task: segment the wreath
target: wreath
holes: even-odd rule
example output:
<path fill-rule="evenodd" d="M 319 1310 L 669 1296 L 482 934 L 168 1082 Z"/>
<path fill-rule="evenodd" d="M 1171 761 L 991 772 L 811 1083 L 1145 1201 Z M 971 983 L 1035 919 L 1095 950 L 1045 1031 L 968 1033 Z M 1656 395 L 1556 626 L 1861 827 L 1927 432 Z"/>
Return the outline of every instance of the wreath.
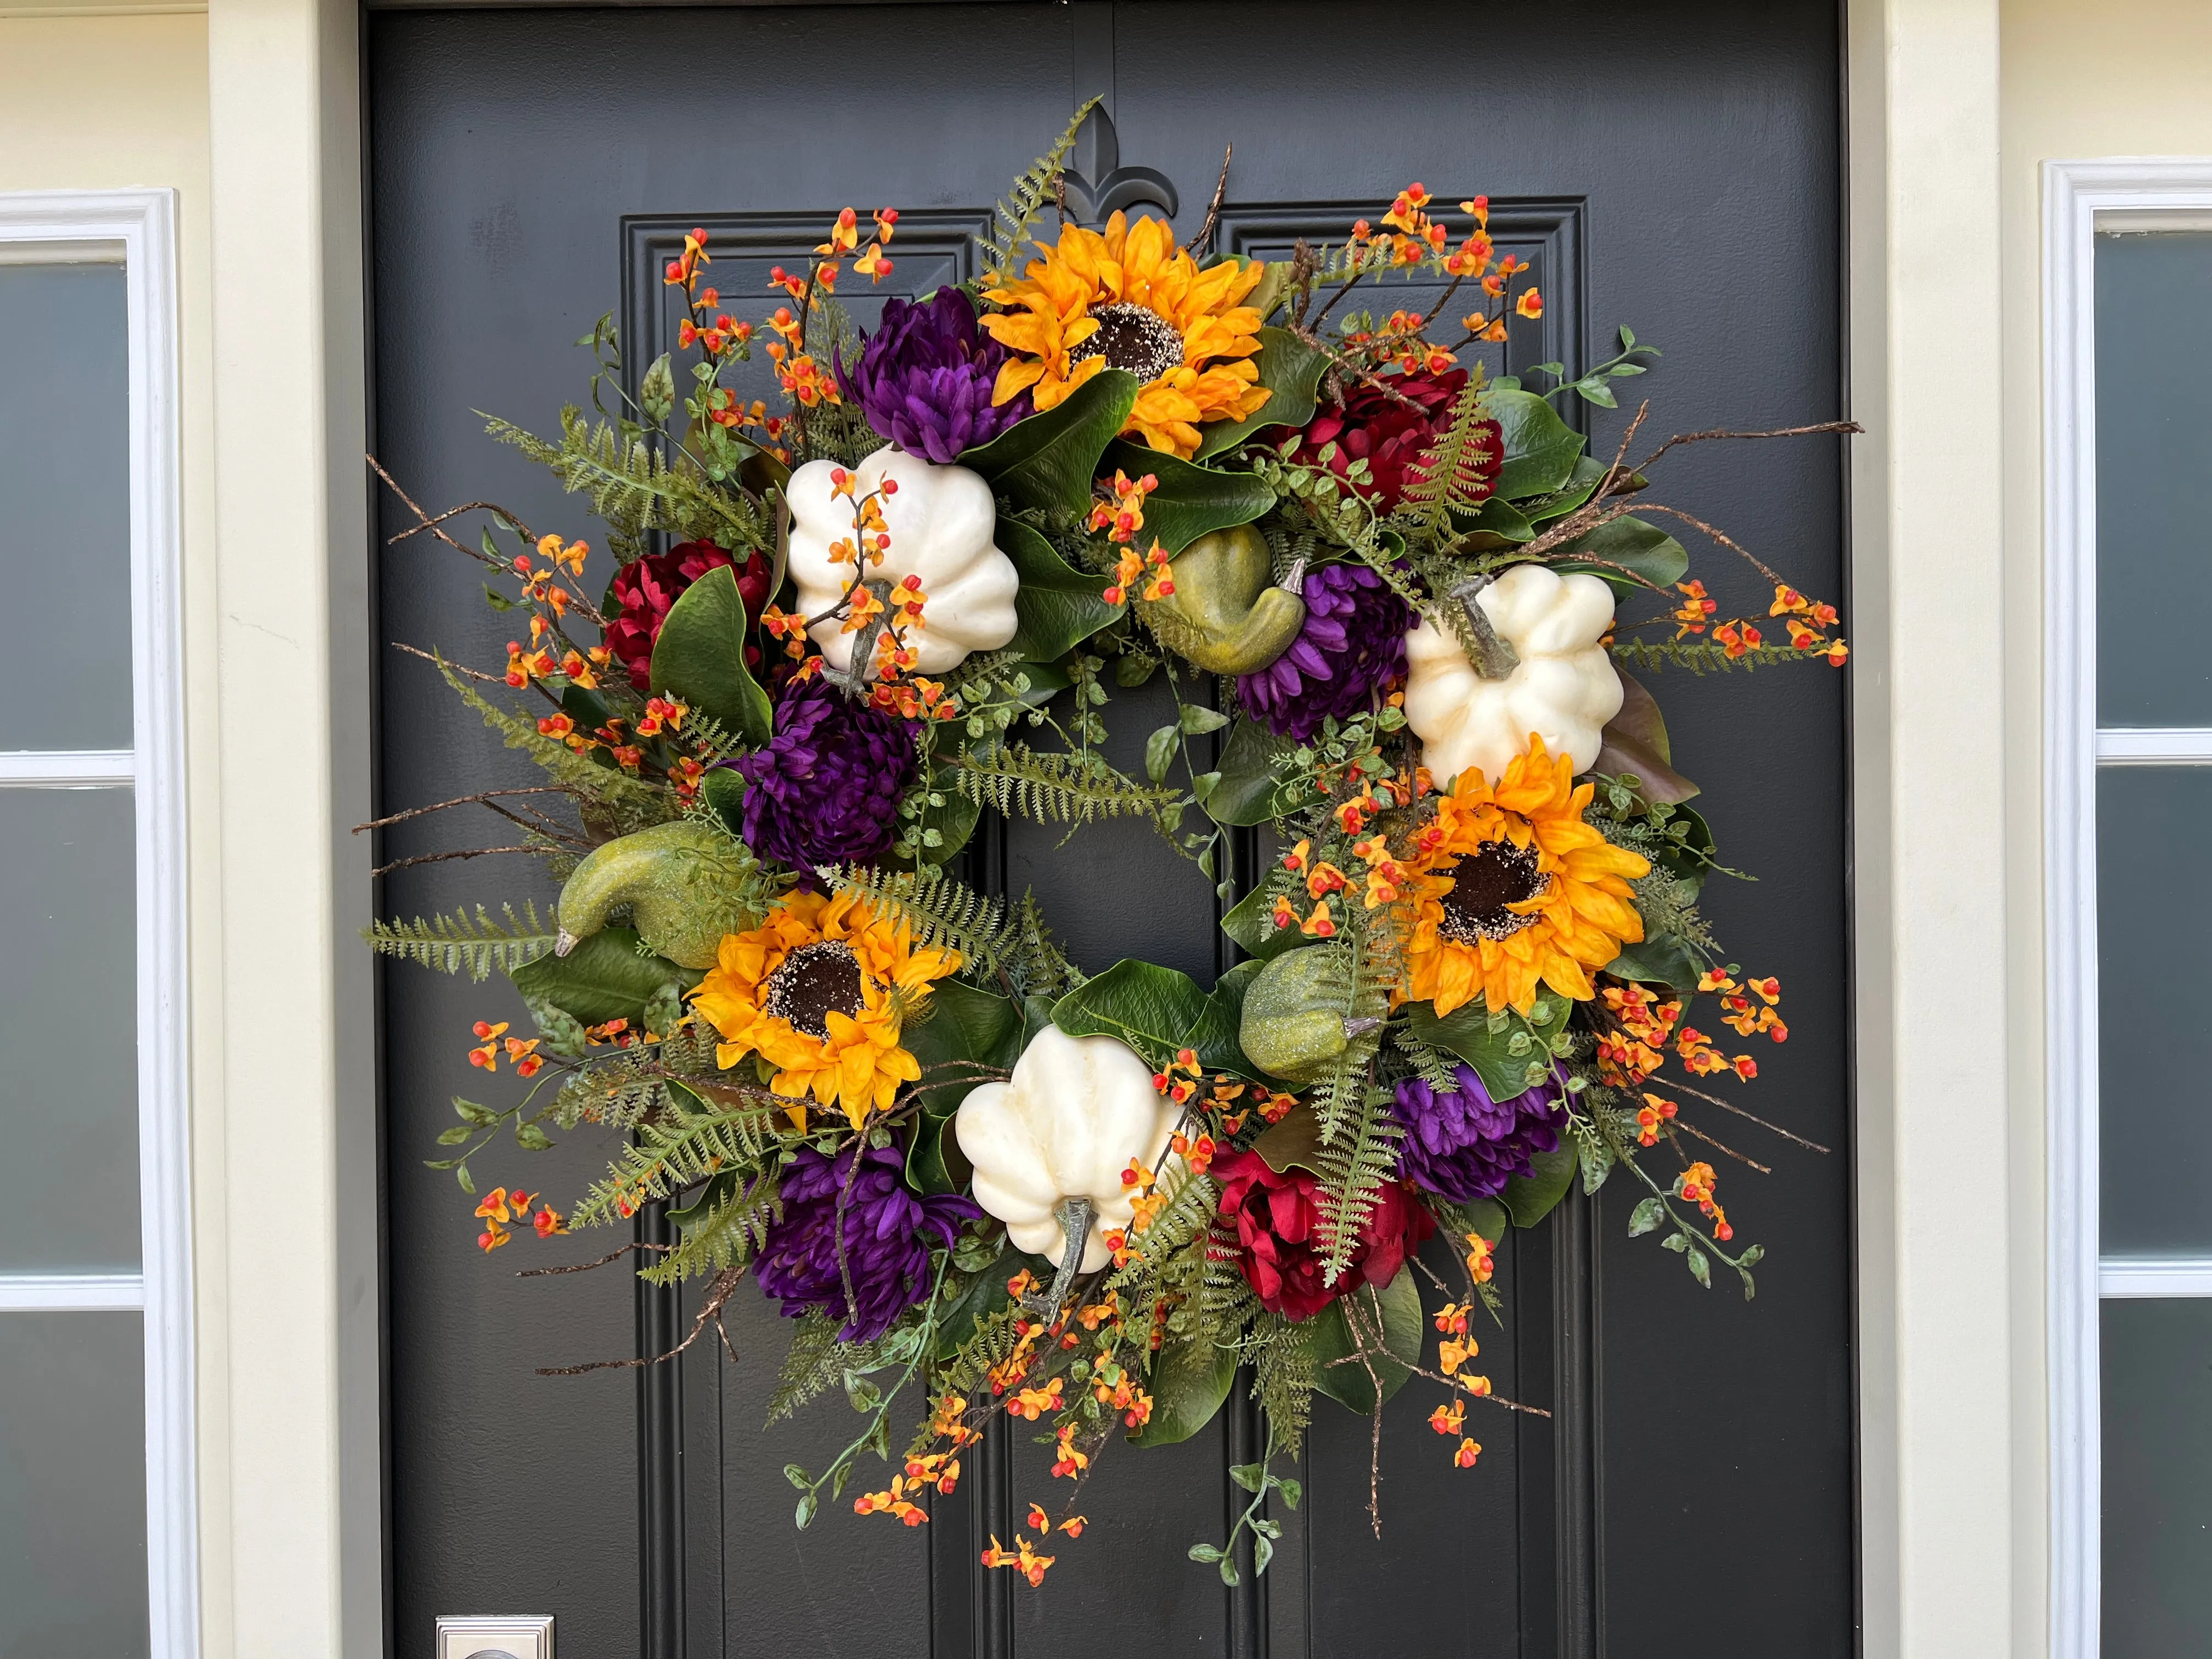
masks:
<path fill-rule="evenodd" d="M 564 1212 L 520 1185 L 480 1197 L 481 1249 L 666 1211 L 641 1278 L 707 1281 L 684 1348 L 714 1328 L 749 1274 L 794 1324 L 772 1419 L 839 1387 L 860 1419 L 848 1445 L 822 1469 L 788 1467 L 802 1528 L 878 1458 L 852 1507 L 920 1525 L 994 1413 L 1031 1423 L 1068 1488 L 983 1557 L 1036 1583 L 1083 1523 L 1079 1494 L 1109 1443 L 1187 1439 L 1246 1377 L 1267 1431 L 1264 1457 L 1232 1473 L 1254 1497 L 1228 1540 L 1189 1551 L 1236 1583 L 1241 1534 L 1264 1571 L 1316 1395 L 1375 1416 L 1414 1376 L 1441 1396 L 1427 1420 L 1459 1466 L 1478 1462 L 1477 1413 L 1507 1407 L 1479 1370 L 1478 1321 L 1500 1313 L 1492 1255 L 1509 1232 L 1623 1172 L 1645 1191 L 1631 1218 L 1707 1286 L 1718 1262 L 1752 1295 L 1759 1247 L 1737 1247 L 1691 1106 L 1752 1115 L 1722 1092 L 1756 1076 L 1751 1039 L 1785 1040 L 1778 984 L 1728 962 L 1698 908 L 1717 854 L 1639 672 L 1845 660 L 1837 619 L 1708 523 L 1648 498 L 1652 466 L 1684 443 L 1854 429 L 1678 435 L 1632 461 L 1644 409 L 1601 459 L 1558 411 L 1568 398 L 1606 407 L 1659 353 L 1623 327 L 1619 354 L 1583 374 L 1490 375 L 1460 356 L 1543 307 L 1528 266 L 1492 245 L 1484 197 L 1447 209 L 1417 183 L 1337 245 L 1269 262 L 1210 252 L 1218 207 L 1188 246 L 1156 217 L 1069 222 L 1059 175 L 1086 109 L 1000 204 L 973 281 L 885 306 L 864 334 L 835 298 L 840 277 L 888 274 L 898 214 L 842 212 L 759 324 L 715 289 L 708 234 L 695 230 L 663 274 L 683 306 L 678 343 L 627 390 L 611 323 L 592 334 L 593 417 L 567 408 L 557 439 L 489 425 L 587 501 L 621 566 L 596 605 L 578 587 L 589 546 L 494 507 L 477 548 L 400 493 L 424 532 L 489 567 L 488 602 L 528 622 L 498 673 L 418 652 L 547 783 L 476 793 L 563 883 L 557 903 L 376 925 L 375 949 L 520 991 L 532 1034 L 480 1021 L 470 1060 L 526 1086 L 503 1109 L 459 1099 L 437 1162 L 477 1198 L 471 1166 L 501 1136 L 529 1151 L 588 1124 L 617 1142 L 609 1172 Z M 987 809 L 1066 830 L 1120 817 L 1149 825 L 1218 889 L 1241 960 L 1212 987 L 1139 959 L 1087 971 L 1056 945 L 1038 902 L 980 894 L 954 864 Z M 1671 525 L 1747 559 L 1773 586 L 1765 617 L 1721 619 Z M 1175 702 L 1133 776 L 1103 755 L 1115 692 L 1159 679 Z M 724 384 L 759 349 L 782 392 L 777 413 Z M 1238 898 L 1232 851 L 1268 847 L 1266 876 Z M 1433 305 L 1385 310 L 1394 285 L 1443 281 Z M 1458 1267 L 1449 1283 L 1419 1253 L 1441 1232 Z"/>

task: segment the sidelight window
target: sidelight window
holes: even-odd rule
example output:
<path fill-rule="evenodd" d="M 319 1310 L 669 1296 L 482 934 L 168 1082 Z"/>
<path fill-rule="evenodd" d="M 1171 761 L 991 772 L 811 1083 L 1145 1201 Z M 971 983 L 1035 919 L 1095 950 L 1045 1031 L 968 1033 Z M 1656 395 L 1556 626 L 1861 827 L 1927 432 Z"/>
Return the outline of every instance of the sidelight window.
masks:
<path fill-rule="evenodd" d="M 183 1054 L 181 811 L 175 625 L 177 551 L 171 202 L 167 192 L 0 196 L 0 612 L 8 621 L 0 718 L 0 1651 L 182 1659 L 195 1650 Z"/>
<path fill-rule="evenodd" d="M 2050 180 L 2050 853 L 2051 998 L 2054 1652 L 2071 1659 L 2141 1659 L 2201 1650 L 2212 1620 L 2212 690 L 2203 619 L 2212 613 L 2212 524 L 2202 493 L 2212 459 L 2212 164 L 2092 163 L 2053 166 Z"/>

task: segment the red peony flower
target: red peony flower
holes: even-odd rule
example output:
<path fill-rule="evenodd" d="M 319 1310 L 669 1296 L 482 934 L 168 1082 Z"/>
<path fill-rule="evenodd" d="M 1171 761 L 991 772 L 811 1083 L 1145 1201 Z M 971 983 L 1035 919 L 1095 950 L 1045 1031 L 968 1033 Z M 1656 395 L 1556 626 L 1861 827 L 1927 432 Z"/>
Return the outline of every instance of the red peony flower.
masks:
<path fill-rule="evenodd" d="M 641 692 L 650 690 L 649 667 L 653 647 L 671 607 L 690 586 L 714 568 L 737 564 L 731 553 L 709 540 L 698 540 L 673 544 L 665 553 L 652 555 L 621 567 L 610 588 L 621 615 L 611 618 L 604 642 L 623 664 L 635 688 Z M 754 550 L 737 570 L 738 587 L 750 621 L 757 622 L 767 601 L 769 567 L 761 554 Z M 757 666 L 760 659 L 757 646 L 747 644 L 747 664 Z"/>
<path fill-rule="evenodd" d="M 1401 1182 L 1386 1182 L 1360 1232 L 1346 1272 L 1333 1287 L 1323 1288 L 1319 1232 L 1318 1177 L 1300 1167 L 1277 1173 L 1256 1152 L 1243 1151 L 1217 1156 L 1211 1168 L 1224 1187 L 1218 1212 L 1234 1219 L 1238 1237 L 1237 1266 L 1265 1307 L 1298 1322 L 1311 1318 L 1337 1297 L 1365 1284 L 1382 1287 L 1394 1279 L 1410 1255 L 1436 1230 L 1432 1218 Z"/>
<path fill-rule="evenodd" d="M 1332 441 L 1338 447 L 1324 465 L 1343 477 L 1354 460 L 1364 459 L 1368 462 L 1369 479 L 1356 489 L 1386 511 L 1399 504 L 1411 469 L 1417 472 L 1418 459 L 1449 427 L 1452 406 L 1467 383 L 1468 371 L 1455 368 L 1441 375 L 1394 374 L 1378 377 L 1395 392 L 1419 407 L 1412 409 L 1364 380 L 1349 386 L 1341 408 L 1325 408 L 1304 430 L 1293 459 L 1305 465 L 1322 465 L 1320 452 Z M 1502 460 L 1502 440 L 1496 422 L 1489 422 L 1490 441 L 1481 472 L 1486 485 L 1494 485 Z"/>

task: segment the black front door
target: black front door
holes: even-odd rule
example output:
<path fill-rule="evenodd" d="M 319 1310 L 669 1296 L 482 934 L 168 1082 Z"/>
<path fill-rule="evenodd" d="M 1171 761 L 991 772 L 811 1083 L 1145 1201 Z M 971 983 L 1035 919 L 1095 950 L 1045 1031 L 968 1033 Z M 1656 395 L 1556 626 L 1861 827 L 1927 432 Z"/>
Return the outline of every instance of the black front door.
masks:
<path fill-rule="evenodd" d="M 1246 1502 L 1224 1471 L 1258 1455 L 1252 1414 L 1235 1405 L 1194 1442 L 1105 1459 L 1085 1504 L 1094 1523 L 1036 1591 L 978 1560 L 1045 1484 L 1038 1449 L 1005 1432 L 923 1528 L 830 1512 L 798 1534 L 783 1463 L 822 1464 L 853 1432 L 837 1400 L 761 1432 L 787 1327 L 748 1291 L 731 1324 L 738 1366 L 701 1344 L 676 1364 L 548 1378 L 536 1370 L 650 1351 L 689 1321 L 617 1267 L 517 1282 L 514 1267 L 587 1259 L 617 1242 L 595 1237 L 485 1258 L 453 1180 L 421 1164 L 455 1094 L 471 1094 L 470 1021 L 523 1017 L 510 991 L 395 969 L 384 985 L 393 1651 L 422 1656 L 440 1613 L 550 1612 L 573 1656 L 965 1655 L 1838 1655 L 1853 1650 L 1856 1613 L 1841 677 L 1783 669 L 1754 738 L 1727 678 L 1662 685 L 1681 769 L 1724 784 L 1699 803 L 1752 888 L 1716 881 L 1708 905 L 1730 947 L 1789 986 L 1794 1038 L 1765 1064 L 1765 1103 L 1790 1128 L 1837 1150 L 1774 1157 L 1775 1176 L 1732 1182 L 1738 1227 L 1767 1246 L 1759 1302 L 1697 1289 L 1674 1258 L 1625 1234 L 1631 1198 L 1616 1184 L 1507 1243 L 1499 1267 L 1510 1316 L 1483 1349 L 1497 1388 L 1554 1416 L 1484 1420 L 1480 1467 L 1453 1468 L 1408 1391 L 1382 1443 L 1380 1541 L 1369 1528 L 1368 1425 L 1322 1403 L 1274 1566 L 1233 1591 L 1184 1557 Z M 426 506 L 495 499 L 539 527 L 592 538 L 579 503 L 482 434 L 481 410 L 550 430 L 590 370 L 571 343 L 614 308 L 633 366 L 663 349 L 659 264 L 693 224 L 710 229 L 725 304 L 765 315 L 770 265 L 799 264 L 837 207 L 899 207 L 898 268 L 874 300 L 963 276 L 988 208 L 1091 94 L 1104 93 L 1132 188 L 1194 229 L 1233 142 L 1221 246 L 1261 255 L 1334 238 L 1417 178 L 1449 199 L 1486 191 L 1501 242 L 1534 262 L 1550 304 L 1492 367 L 1593 361 L 1623 321 L 1666 352 L 1642 381 L 1658 431 L 1793 424 L 1839 415 L 1838 31 L 1833 3 L 1474 5 L 1089 0 L 1086 3 L 380 12 L 371 21 L 375 441 L 383 461 Z M 1070 842 L 1018 823 L 980 835 L 970 873 L 1004 891 L 1034 887 L 1086 969 L 1137 955 L 1210 979 L 1224 958 L 1206 884 L 1140 834 L 1096 825 Z M 1832 592 L 1840 584 L 1841 476 L 1834 448 L 1706 446 L 1679 463 L 1671 495 Z M 527 778 L 417 658 L 384 652 L 380 796 L 386 812 Z M 509 631 L 463 562 L 416 539 L 384 554 L 378 636 L 496 666 Z M 448 911 L 488 890 L 541 891 L 524 860 L 422 864 L 386 880 L 384 913 Z M 562 1195 L 588 1181 L 607 1153 L 586 1136 L 483 1175 Z M 386 860 L 471 843 L 434 819 L 386 832 Z M 1095 176 L 1117 164 L 1100 127 L 1078 157 Z M 1133 708 L 1113 722 L 1123 745 L 1160 722 Z M 1624 417 L 1595 410 L 1597 448 L 1610 454 Z"/>

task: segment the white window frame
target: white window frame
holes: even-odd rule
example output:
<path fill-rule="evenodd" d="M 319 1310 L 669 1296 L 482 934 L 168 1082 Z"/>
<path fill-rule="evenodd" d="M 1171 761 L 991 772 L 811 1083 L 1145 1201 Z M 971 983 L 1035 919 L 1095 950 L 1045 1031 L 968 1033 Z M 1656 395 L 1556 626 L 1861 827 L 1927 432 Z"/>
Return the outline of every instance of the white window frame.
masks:
<path fill-rule="evenodd" d="M 133 745 L 130 751 L 0 753 L 0 786 L 131 787 L 135 805 L 136 980 L 143 1267 L 138 1275 L 0 1275 L 0 1310 L 143 1310 L 149 1619 L 153 1659 L 190 1659 L 200 1650 L 190 1218 L 184 742 L 180 637 L 182 582 L 179 471 L 178 276 L 173 190 L 0 193 L 0 264 L 115 262 L 124 268 L 126 301 Z"/>
<path fill-rule="evenodd" d="M 2096 724 L 2096 552 L 2094 253 L 2098 231 L 2212 231 L 2212 158 L 2121 158 L 2044 164 L 2045 594 L 2045 841 L 2046 951 L 2047 1183 L 2051 1257 L 2047 1297 L 2051 1528 L 2050 1623 L 2051 1659 L 2096 1659 L 2100 1646 L 2100 1300 L 2126 1297 L 2212 1296 L 2212 1259 L 2103 1262 L 2100 1258 L 2096 785 L 2099 767 L 2212 763 L 2212 730 L 2100 730 Z"/>

